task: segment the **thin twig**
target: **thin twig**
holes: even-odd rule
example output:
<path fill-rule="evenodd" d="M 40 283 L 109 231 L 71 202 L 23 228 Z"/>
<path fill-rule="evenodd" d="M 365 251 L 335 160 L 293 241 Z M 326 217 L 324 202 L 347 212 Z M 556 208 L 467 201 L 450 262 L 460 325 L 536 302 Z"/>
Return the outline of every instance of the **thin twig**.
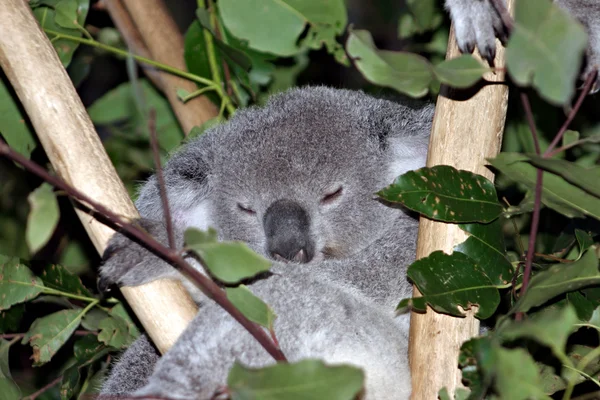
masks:
<path fill-rule="evenodd" d="M 520 91 L 520 97 L 522 102 L 526 117 L 532 136 L 534 144 L 535 151 L 537 155 L 540 155 L 541 151 L 538 138 L 536 127 L 531 107 L 527 94 L 523 91 Z"/>
<path fill-rule="evenodd" d="M 208 0 L 208 10 L 211 18 L 211 24 L 215 34 L 216 39 L 223 42 L 223 38 L 222 36 L 218 19 L 216 12 L 215 6 L 213 1 Z M 231 97 L 233 96 L 231 84 L 231 75 L 229 67 L 224 57 L 221 57 L 222 66 L 224 74 L 224 82 L 228 96 Z"/>
<path fill-rule="evenodd" d="M 25 397 L 21 400 L 34 400 L 38 397 L 57 384 L 63 379 L 63 376 L 61 375 L 50 382 L 41 388 L 37 391 L 28 396 Z"/>
<path fill-rule="evenodd" d="M 586 78 L 584 85 L 579 97 L 570 113 L 553 140 L 550 144 L 546 150 L 543 155 L 544 158 L 549 158 L 553 152 L 553 150 L 561 140 L 564 134 L 572 121 L 577 114 L 585 98 L 589 93 L 596 79 L 598 72 L 597 70 L 591 71 Z"/>
<path fill-rule="evenodd" d="M 149 111 L 148 120 L 148 127 L 150 134 L 150 140 L 156 171 L 156 175 L 158 180 L 159 190 L 167 233 L 169 246 L 172 250 L 176 249 L 172 220 L 169 203 L 163 171 L 161 163 L 156 128 L 156 111 L 152 107 Z"/>
<path fill-rule="evenodd" d="M 51 175 L 42 167 L 13 150 L 1 140 L 0 143 L 0 154 L 22 166 L 28 171 L 33 173 L 56 188 L 64 191 L 73 199 L 87 207 L 92 207 L 92 215 L 100 222 L 122 233 L 130 239 L 143 246 L 159 257 L 179 270 L 200 287 L 206 295 L 214 300 L 249 332 L 276 361 L 286 361 L 285 356 L 261 327 L 247 319 L 227 298 L 223 290 L 210 279 L 188 264 L 178 252 L 170 249 L 163 245 L 140 228 L 122 218 L 104 206 L 96 202 L 58 177 Z M 200 257 L 196 257 L 202 266 L 206 266 L 204 260 Z"/>

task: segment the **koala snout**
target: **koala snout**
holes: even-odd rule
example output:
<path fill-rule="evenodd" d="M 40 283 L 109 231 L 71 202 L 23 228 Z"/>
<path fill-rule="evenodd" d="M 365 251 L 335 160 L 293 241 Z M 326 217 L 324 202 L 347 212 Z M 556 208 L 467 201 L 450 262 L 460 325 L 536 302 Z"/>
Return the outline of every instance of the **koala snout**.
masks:
<path fill-rule="evenodd" d="M 276 201 L 269 206 L 263 218 L 263 222 L 266 238 L 266 247 L 267 253 L 277 260 L 286 262 L 290 261 L 302 263 L 307 263 L 312 260 L 314 253 L 314 244 L 310 237 L 310 219 L 306 211 L 297 203 L 290 200 L 282 199 Z"/>

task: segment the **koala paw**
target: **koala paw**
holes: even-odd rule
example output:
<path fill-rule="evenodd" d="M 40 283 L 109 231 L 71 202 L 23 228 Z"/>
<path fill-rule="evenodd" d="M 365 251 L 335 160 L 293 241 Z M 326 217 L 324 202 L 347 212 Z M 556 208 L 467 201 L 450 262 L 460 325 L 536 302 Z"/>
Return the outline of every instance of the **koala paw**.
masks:
<path fill-rule="evenodd" d="M 487 60 L 490 65 L 494 65 L 494 60 L 496 53 L 496 44 L 495 39 L 498 38 L 504 43 L 508 40 L 508 31 L 490 0 L 446 0 L 446 7 L 450 14 L 454 25 L 456 38 L 459 48 L 462 53 L 472 53 L 476 46 L 481 55 Z"/>
<path fill-rule="evenodd" d="M 118 232 L 111 238 L 103 256 L 103 261 L 99 271 L 98 287 L 100 291 L 107 291 L 113 283 L 125 286 L 134 286 L 149 282 L 160 278 L 173 276 L 177 273 L 174 268 L 140 245 L 132 241 Z M 166 230 L 162 222 L 143 219 L 136 222 L 150 235 L 162 243 L 166 243 Z"/>

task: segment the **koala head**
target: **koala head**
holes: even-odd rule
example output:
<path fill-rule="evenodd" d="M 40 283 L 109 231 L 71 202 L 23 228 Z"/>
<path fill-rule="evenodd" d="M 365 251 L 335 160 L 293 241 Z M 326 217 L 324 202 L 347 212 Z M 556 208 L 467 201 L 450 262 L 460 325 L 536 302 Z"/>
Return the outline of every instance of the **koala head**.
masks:
<path fill-rule="evenodd" d="M 378 100 L 360 92 L 317 87 L 292 90 L 272 97 L 264 107 L 256 107 L 238 111 L 228 122 L 209 131 L 174 155 L 165 169 L 169 198 L 175 223 L 182 227 L 217 228 L 221 240 L 240 240 L 246 242 L 256 251 L 271 258 L 304 263 L 329 258 L 343 258 L 361 250 L 380 236 L 401 211 L 389 208 L 377 201 L 375 192 L 387 185 L 400 173 L 424 166 L 429 130 L 432 117 L 432 107 L 410 107 L 383 100 Z M 143 188 L 138 205 L 142 214 L 156 215 L 158 208 L 148 200 L 157 183 L 150 182 Z"/>

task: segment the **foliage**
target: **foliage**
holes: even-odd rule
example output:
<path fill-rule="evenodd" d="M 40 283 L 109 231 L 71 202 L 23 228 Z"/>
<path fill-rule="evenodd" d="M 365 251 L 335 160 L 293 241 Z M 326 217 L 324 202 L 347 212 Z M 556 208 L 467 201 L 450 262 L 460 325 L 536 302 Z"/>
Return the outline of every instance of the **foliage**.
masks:
<path fill-rule="evenodd" d="M 595 97 L 578 114 L 572 131 L 566 131 L 559 147 L 537 155 L 529 127 L 518 104 L 509 114 L 502 153 L 488 162 L 500 174 L 495 184 L 480 176 L 444 165 L 407 172 L 377 193 L 380 197 L 438 221 L 457 224 L 468 236 L 451 254 L 436 252 L 411 264 L 407 273 L 423 296 L 399 301 L 399 307 L 411 307 L 414 312 L 440 312 L 460 317 L 470 308 L 491 327 L 486 334 L 463 343 L 459 360 L 466 389 L 453 394 L 440 387 L 440 399 L 477 399 L 571 398 L 575 391 L 586 393 L 589 381 L 599 386 L 600 277 L 598 269 L 600 221 L 600 128 Z M 184 38 L 186 71 L 128 54 L 115 28 L 91 26 L 86 20 L 94 11 L 88 0 L 31 0 L 29 4 L 77 87 L 94 79 L 92 66 L 113 55 L 124 72 L 129 62 L 129 81 L 116 84 L 87 108 L 121 177 L 133 197 L 136 183 L 154 169 L 147 122 L 150 111 L 156 112 L 156 128 L 162 158 L 178 145 L 232 114 L 237 108 L 259 103 L 269 94 L 302 82 L 302 77 L 315 63 L 316 55 L 326 53 L 331 67 L 360 72 L 365 90 L 387 87 L 409 97 L 435 96 L 441 84 L 463 89 L 485 83 L 484 75 L 492 70 L 469 55 L 443 61 L 448 32 L 447 20 L 436 0 L 407 0 L 398 24 L 398 36 L 404 41 L 402 51 L 380 50 L 375 30 L 350 28 L 347 2 L 335 0 L 200 1 Z M 99 296 L 90 286 L 96 275 L 87 266 L 96 260 L 67 202 L 47 184 L 32 179 L 19 168 L 0 160 L 0 225 L 0 391 L 7 399 L 16 399 L 54 381 L 46 397 L 76 398 L 93 392 L 106 371 L 110 354 L 125 349 L 140 333 L 120 301 Z M 542 151 L 547 149 L 563 118 L 559 106 L 570 109 L 587 40 L 583 28 L 548 0 L 517 1 L 514 31 L 507 45 L 507 71 L 517 86 L 532 86 L 533 117 Z M 316 360 L 253 370 L 237 364 L 231 371 L 227 388 L 233 399 L 327 398 L 352 399 L 363 389 L 362 371 L 348 366 L 327 366 Z M 269 263 L 242 244 L 217 242 L 216 232 L 186 231 L 186 250 L 205 262 L 212 277 L 226 284 L 226 297 L 249 319 L 268 330 L 274 336 L 275 312 L 240 282 L 269 269 Z M 183 133 L 167 100 L 149 81 L 137 78 L 131 63 L 133 59 L 196 82 L 196 92 L 177 91 L 183 103 L 204 94 L 221 109 L 218 119 Z M 42 164 L 47 163 L 31 125 L 6 79 L 0 82 L 0 135 L 14 150 Z M 12 352 L 31 352 L 35 372 L 8 353 L 20 341 L 24 346 Z M 540 229 L 530 230 L 532 217 L 543 206 Z M 530 235 L 538 235 L 533 248 L 525 248 Z M 385 7 L 364 1 L 362 7 Z M 538 182 L 538 169 L 544 170 L 542 182 Z"/>

